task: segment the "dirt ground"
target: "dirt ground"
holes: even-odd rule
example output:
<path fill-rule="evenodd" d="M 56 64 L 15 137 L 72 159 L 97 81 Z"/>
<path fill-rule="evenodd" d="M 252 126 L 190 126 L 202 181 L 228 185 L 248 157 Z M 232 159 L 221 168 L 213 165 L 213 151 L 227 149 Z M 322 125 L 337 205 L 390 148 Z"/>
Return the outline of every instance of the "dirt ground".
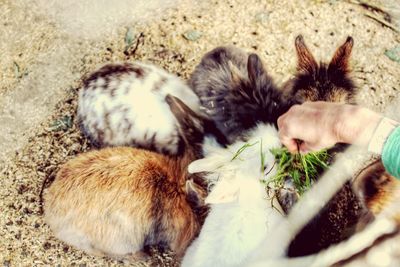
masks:
<path fill-rule="evenodd" d="M 352 57 L 353 76 L 359 88 L 358 103 L 382 112 L 400 92 L 400 59 L 390 56 L 390 52 L 400 49 L 400 35 L 394 28 L 400 28 L 398 21 L 387 22 L 384 15 L 376 10 L 367 9 L 353 1 L 318 0 L 298 1 L 283 0 L 267 1 L 255 0 L 159 1 L 155 0 L 139 1 L 124 0 L 114 6 L 106 5 L 107 1 L 64 1 L 0 0 L 0 125 L 0 263 L 4 266 L 111 266 L 127 264 L 114 260 L 89 256 L 57 240 L 42 219 L 39 200 L 39 195 L 44 179 L 55 174 L 60 165 L 77 154 L 88 149 L 89 145 L 78 130 L 75 117 L 78 91 L 82 77 L 106 62 L 139 60 L 151 62 L 187 79 L 204 53 L 219 45 L 231 44 L 259 54 L 264 61 L 266 68 L 279 84 L 293 75 L 296 64 L 294 37 L 301 33 L 316 58 L 325 61 L 329 60 L 337 46 L 350 34 L 355 40 Z M 138 263 L 131 266 L 177 266 L 172 256 L 155 252 L 151 260 Z M 397 1 L 384 1 L 383 6 L 389 10 Z"/>

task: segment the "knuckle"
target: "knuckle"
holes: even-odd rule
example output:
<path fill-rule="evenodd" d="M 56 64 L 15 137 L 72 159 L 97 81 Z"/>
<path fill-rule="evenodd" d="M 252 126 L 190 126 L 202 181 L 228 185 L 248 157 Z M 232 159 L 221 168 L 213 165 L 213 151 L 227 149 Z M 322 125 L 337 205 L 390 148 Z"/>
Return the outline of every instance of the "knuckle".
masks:
<path fill-rule="evenodd" d="M 295 112 L 299 110 L 301 106 L 300 104 L 296 104 L 292 106 L 289 110 L 289 112 Z"/>
<path fill-rule="evenodd" d="M 283 127 L 285 124 L 285 115 L 283 115 L 279 117 L 277 121 L 277 124 L 279 129 L 283 128 Z"/>

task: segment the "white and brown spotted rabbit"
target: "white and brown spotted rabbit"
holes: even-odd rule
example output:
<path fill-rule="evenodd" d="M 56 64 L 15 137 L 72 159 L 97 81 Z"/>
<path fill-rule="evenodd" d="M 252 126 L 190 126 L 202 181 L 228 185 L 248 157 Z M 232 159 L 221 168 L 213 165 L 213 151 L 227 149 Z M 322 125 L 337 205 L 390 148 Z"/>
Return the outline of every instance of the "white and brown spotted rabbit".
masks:
<path fill-rule="evenodd" d="M 193 110 L 197 112 L 199 108 L 199 101 L 197 97 L 187 85 L 177 77 L 156 66 L 140 62 L 133 63 L 109 64 L 104 66 L 90 75 L 85 81 L 79 93 L 78 116 L 83 131 L 96 147 L 117 146 L 130 146 L 147 149 L 172 155 L 178 154 L 182 142 L 178 132 L 177 120 L 171 112 L 165 100 L 165 95 L 170 94 L 179 98 Z"/>

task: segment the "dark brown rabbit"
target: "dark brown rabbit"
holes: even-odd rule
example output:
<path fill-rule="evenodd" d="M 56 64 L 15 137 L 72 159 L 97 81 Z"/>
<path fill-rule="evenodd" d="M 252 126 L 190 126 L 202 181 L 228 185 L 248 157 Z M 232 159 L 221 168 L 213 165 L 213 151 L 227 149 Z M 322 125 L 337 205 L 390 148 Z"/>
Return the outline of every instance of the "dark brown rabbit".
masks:
<path fill-rule="evenodd" d="M 398 252 L 400 248 L 400 204 L 400 181 L 393 176 L 387 173 L 380 159 L 379 159 L 366 166 L 355 179 L 352 186 L 359 196 L 369 212 L 358 225 L 359 232 L 353 237 L 355 238 L 362 235 L 375 238 L 373 244 L 364 240 L 367 238 L 359 238 L 358 246 L 363 246 L 366 248 L 351 257 L 344 258 L 334 266 L 377 266 L 378 260 L 386 263 L 391 262 L 386 266 L 399 266 L 400 260 Z M 371 230 L 373 226 L 379 224 L 379 233 L 375 230 Z"/>
<path fill-rule="evenodd" d="M 285 83 L 283 87 L 283 98 L 291 99 L 295 102 L 300 103 L 307 101 L 324 101 L 344 103 L 354 103 L 354 97 L 357 90 L 350 76 L 350 69 L 349 64 L 350 56 L 353 45 L 353 41 L 352 37 L 347 37 L 346 41 L 336 50 L 329 64 L 322 63 L 318 64 L 304 42 L 303 37 L 300 35 L 295 38 L 295 45 L 298 59 L 297 68 L 297 72 L 294 78 Z M 358 198 L 351 187 L 350 183 L 347 183 L 329 202 L 313 220 L 295 237 L 288 250 L 288 256 L 299 256 L 306 255 L 317 252 L 348 237 L 353 231 L 355 226 L 361 215 L 365 212 Z M 280 202 L 288 211 L 297 200 L 293 193 L 293 188 L 289 188 L 287 191 L 283 191 L 280 195 Z M 334 154 L 345 149 L 346 145 L 340 144 L 331 149 Z"/>
<path fill-rule="evenodd" d="M 283 89 L 285 98 L 290 99 L 294 98 L 296 102 L 313 101 L 324 101 L 346 103 L 354 103 L 354 98 L 356 91 L 355 86 L 350 76 L 349 62 L 353 44 L 353 38 L 349 36 L 346 40 L 335 52 L 329 64 L 323 63 L 318 64 L 304 42 L 302 35 L 298 35 L 295 40 L 295 45 L 298 59 L 297 70 L 295 77 L 284 84 Z"/>
<path fill-rule="evenodd" d="M 45 194 L 44 211 L 45 220 L 58 238 L 80 249 L 92 254 L 126 258 L 133 257 L 147 245 L 158 245 L 169 247 L 180 257 L 190 243 L 198 234 L 207 212 L 203 201 L 207 193 L 207 187 L 200 174 L 188 174 L 187 165 L 202 156 L 202 143 L 209 138 L 204 138 L 205 128 L 212 129 L 212 123 L 194 112 L 178 99 L 172 96 L 167 96 L 166 101 L 179 124 L 178 128 L 184 140 L 185 149 L 183 156 L 169 156 L 158 153 L 130 147 L 118 147 L 96 150 L 82 154 L 63 165 L 59 171 L 54 182 Z"/>
<path fill-rule="evenodd" d="M 313 263 L 317 266 L 364 266 L 369 267 L 381 265 L 380 262 L 385 266 L 399 266 L 400 262 L 399 254 L 400 244 L 400 208 L 399 204 L 400 198 L 400 181 L 386 172 L 380 158 L 367 166 L 357 175 L 352 185 L 355 191 L 369 211 L 362 219 L 358 226 L 358 232 L 352 236 L 348 242 L 346 241 L 324 251 L 317 255 Z M 318 264 L 314 263 L 318 260 Z M 330 264 L 325 263 L 330 261 Z"/>
<path fill-rule="evenodd" d="M 388 212 L 396 214 L 399 223 L 400 225 L 400 206 L 395 210 L 389 211 L 388 208 L 391 203 L 398 202 L 400 199 L 400 181 L 388 173 L 386 171 L 380 159 L 367 166 L 356 178 L 353 183 L 353 187 L 362 200 L 366 207 L 373 215 L 377 215 L 383 212 Z"/>
<path fill-rule="evenodd" d="M 346 41 L 336 50 L 331 60 L 328 64 L 324 63 L 318 63 L 306 45 L 302 35 L 298 35 L 295 39 L 295 47 L 297 55 L 297 71 L 294 78 L 291 79 L 284 84 L 282 90 L 282 99 L 290 99 L 284 102 L 298 103 L 302 103 L 306 101 L 324 101 L 344 103 L 354 103 L 354 97 L 357 90 L 350 76 L 350 68 L 349 64 L 351 51 L 354 43 L 352 37 L 347 37 Z M 292 207 L 297 200 L 297 195 L 293 193 L 294 189 L 289 180 L 285 182 L 289 187 L 277 194 L 283 207 L 287 212 Z M 343 151 L 346 146 L 342 144 L 338 144 L 329 152 L 336 152 Z"/>

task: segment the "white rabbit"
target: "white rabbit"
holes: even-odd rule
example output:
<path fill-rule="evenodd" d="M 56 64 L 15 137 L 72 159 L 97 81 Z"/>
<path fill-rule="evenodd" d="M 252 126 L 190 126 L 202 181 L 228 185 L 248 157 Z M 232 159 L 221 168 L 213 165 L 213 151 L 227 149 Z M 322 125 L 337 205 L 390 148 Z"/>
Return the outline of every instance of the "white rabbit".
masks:
<path fill-rule="evenodd" d="M 281 146 L 276 130 L 272 125 L 260 124 L 247 135 L 247 144 L 242 141 L 238 141 L 224 149 L 220 148 L 209 149 L 209 154 L 205 158 L 194 161 L 189 166 L 189 172 L 194 173 L 204 171 L 212 172 L 205 177 L 211 182 L 217 180 L 206 200 L 210 204 L 210 210 L 199 236 L 188 248 L 182 262 L 183 267 L 241 266 L 244 261 L 274 227 L 275 223 L 279 222 L 283 214 L 277 201 L 273 198 L 268 199 L 266 188 L 262 180 L 267 180 L 275 173 L 274 164 L 274 157 L 270 151 L 271 148 L 276 148 Z"/>

